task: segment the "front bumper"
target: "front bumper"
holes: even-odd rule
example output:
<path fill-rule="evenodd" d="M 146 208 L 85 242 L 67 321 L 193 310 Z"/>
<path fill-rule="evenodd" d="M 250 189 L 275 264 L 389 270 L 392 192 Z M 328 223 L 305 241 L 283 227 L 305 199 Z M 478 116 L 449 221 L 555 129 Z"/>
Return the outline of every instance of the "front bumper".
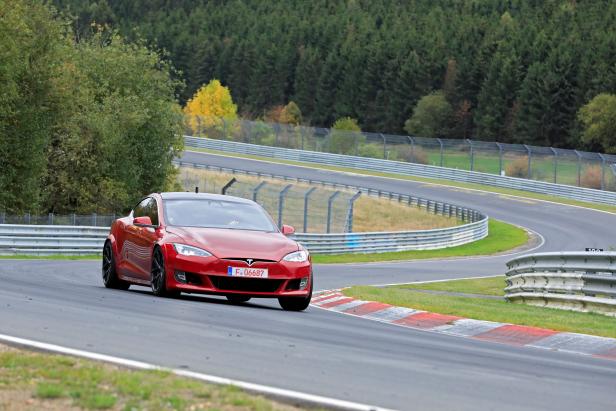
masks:
<path fill-rule="evenodd" d="M 268 268 L 268 278 L 253 278 L 233 277 L 227 276 L 228 266 L 247 267 L 247 263 L 222 259 L 215 257 L 199 257 L 178 255 L 174 250 L 169 250 L 166 260 L 167 288 L 188 293 L 196 293 L 226 295 L 235 294 L 256 297 L 304 297 L 308 295 L 311 288 L 312 276 L 311 261 L 301 262 L 303 263 L 280 261 L 276 262 L 256 262 L 250 267 L 257 268 Z M 303 278 L 305 284 L 301 283 Z"/>

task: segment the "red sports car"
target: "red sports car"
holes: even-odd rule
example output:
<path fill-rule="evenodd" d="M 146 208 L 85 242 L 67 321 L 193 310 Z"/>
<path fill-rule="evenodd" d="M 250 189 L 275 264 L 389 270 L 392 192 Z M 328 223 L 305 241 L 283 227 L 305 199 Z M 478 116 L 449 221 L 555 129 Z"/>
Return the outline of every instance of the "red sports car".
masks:
<path fill-rule="evenodd" d="M 225 195 L 186 193 L 155 193 L 144 198 L 129 215 L 114 222 L 103 248 L 102 276 L 106 288 L 127 289 L 132 284 L 150 286 L 157 296 L 176 295 L 181 292 L 225 295 L 231 302 L 245 302 L 254 297 L 276 297 L 283 309 L 299 311 L 307 308 L 311 300 L 313 283 L 311 262 L 308 250 L 287 236 L 294 233 L 294 228 L 284 225 L 281 232 L 265 210 L 253 201 Z"/>

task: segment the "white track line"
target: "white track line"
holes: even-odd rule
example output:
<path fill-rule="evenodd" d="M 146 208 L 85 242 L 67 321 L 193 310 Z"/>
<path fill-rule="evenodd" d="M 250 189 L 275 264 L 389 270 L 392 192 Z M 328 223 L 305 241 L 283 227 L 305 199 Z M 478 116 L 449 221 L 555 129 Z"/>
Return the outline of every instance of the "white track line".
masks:
<path fill-rule="evenodd" d="M 388 409 L 349 401 L 342 400 L 290 390 L 269 386 L 257 384 L 180 369 L 170 369 L 152 364 L 118 357 L 70 348 L 7 335 L 0 334 L 0 341 L 13 345 L 34 349 L 109 363 L 136 369 L 151 370 L 167 370 L 178 376 L 187 377 L 214 384 L 235 386 L 248 391 L 274 397 L 321 406 L 347 410 L 374 411 L 393 411 Z"/>

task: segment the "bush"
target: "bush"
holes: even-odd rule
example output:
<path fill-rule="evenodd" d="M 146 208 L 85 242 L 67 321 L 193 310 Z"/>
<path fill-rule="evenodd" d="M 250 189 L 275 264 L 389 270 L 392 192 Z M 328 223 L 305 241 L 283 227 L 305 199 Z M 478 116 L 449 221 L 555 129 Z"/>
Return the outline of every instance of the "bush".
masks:
<path fill-rule="evenodd" d="M 506 174 L 507 176 L 524 178 L 528 178 L 528 157 L 520 157 L 516 158 L 513 162 L 509 163 L 505 168 Z"/>
<path fill-rule="evenodd" d="M 582 187 L 597 189 L 601 189 L 602 174 L 602 170 L 600 166 L 596 165 L 592 165 L 585 168 L 580 180 L 580 183 Z"/>
<path fill-rule="evenodd" d="M 359 156 L 372 158 L 376 158 L 383 159 L 383 149 L 382 145 L 380 145 L 369 143 L 362 143 L 359 147 Z"/>
<path fill-rule="evenodd" d="M 421 147 L 417 146 L 414 147 L 410 145 L 399 145 L 401 146 L 396 146 L 391 155 L 389 159 L 408 162 L 422 164 L 428 164 L 428 155 Z"/>

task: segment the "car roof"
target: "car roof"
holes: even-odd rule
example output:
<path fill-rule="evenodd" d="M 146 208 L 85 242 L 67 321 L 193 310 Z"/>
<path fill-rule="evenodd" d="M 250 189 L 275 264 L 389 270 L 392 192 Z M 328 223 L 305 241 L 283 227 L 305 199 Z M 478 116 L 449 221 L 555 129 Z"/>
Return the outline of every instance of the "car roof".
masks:
<path fill-rule="evenodd" d="M 250 200 L 238 197 L 226 195 L 206 193 L 178 192 L 164 192 L 159 194 L 163 200 L 172 200 L 176 199 L 189 200 L 215 200 L 232 202 L 243 203 L 248 203 L 253 204 L 254 202 Z"/>

